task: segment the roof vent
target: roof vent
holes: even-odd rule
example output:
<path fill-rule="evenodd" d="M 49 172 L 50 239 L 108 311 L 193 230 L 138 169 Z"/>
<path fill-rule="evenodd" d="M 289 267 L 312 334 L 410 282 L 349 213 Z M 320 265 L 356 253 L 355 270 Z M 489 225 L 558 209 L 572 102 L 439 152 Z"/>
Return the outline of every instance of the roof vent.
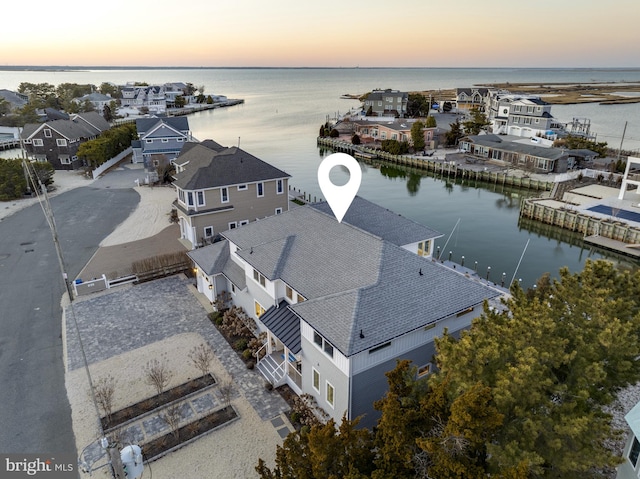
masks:
<path fill-rule="evenodd" d="M 365 335 L 364 337 L 363 331 L 361 328 L 360 334 L 360 338 L 363 339 L 364 339 Z"/>
<path fill-rule="evenodd" d="M 423 276 L 423 273 L 421 267 L 419 270 L 419 276 Z"/>

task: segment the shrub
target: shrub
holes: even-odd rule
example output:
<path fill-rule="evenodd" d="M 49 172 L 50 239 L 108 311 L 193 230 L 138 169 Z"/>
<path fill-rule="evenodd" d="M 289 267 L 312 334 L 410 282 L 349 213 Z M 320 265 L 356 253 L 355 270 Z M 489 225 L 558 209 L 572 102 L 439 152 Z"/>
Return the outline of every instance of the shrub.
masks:
<path fill-rule="evenodd" d="M 210 321 L 216 325 L 218 325 L 222 324 L 222 320 L 223 314 L 219 311 L 215 311 L 207 314 Z"/>
<path fill-rule="evenodd" d="M 360 145 L 361 143 L 361 141 L 359 135 L 355 134 L 354 134 L 351 139 L 351 141 L 353 145 Z"/>
<path fill-rule="evenodd" d="M 334 128 L 333 128 L 330 133 L 329 136 L 332 138 L 336 138 L 340 136 L 340 134 L 338 130 Z"/>
<path fill-rule="evenodd" d="M 245 338 L 241 338 L 237 340 L 236 340 L 233 345 L 234 349 L 238 351 L 242 351 L 246 349 L 247 347 L 247 341 Z"/>
<path fill-rule="evenodd" d="M 242 352 L 242 356 L 244 360 L 247 360 L 251 358 L 252 356 L 253 355 L 251 350 L 247 348 Z"/>

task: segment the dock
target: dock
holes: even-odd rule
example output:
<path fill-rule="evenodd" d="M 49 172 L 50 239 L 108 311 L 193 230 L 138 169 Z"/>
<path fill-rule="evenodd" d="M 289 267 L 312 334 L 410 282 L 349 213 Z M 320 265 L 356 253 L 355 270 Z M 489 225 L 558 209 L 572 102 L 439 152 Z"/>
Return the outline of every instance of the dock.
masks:
<path fill-rule="evenodd" d="M 592 235 L 584 237 L 584 242 L 587 244 L 593 245 L 603 249 L 616 252 L 633 258 L 640 261 L 640 244 L 631 244 L 598 235 Z"/>

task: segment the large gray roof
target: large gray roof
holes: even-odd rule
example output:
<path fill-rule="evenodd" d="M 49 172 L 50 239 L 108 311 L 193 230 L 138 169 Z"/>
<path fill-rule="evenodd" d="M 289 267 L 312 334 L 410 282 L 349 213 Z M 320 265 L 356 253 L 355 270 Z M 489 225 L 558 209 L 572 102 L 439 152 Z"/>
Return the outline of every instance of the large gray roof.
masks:
<path fill-rule="evenodd" d="M 343 221 L 399 246 L 410 244 L 425 240 L 435 239 L 443 236 L 440 232 L 404 217 L 390 210 L 375 204 L 357 195 L 344 216 Z M 310 206 L 329 215 L 333 215 L 328 202 L 319 202 Z"/>
<path fill-rule="evenodd" d="M 475 144 L 489 147 L 511 152 L 530 155 L 535 157 L 544 158 L 552 160 L 557 160 L 567 155 L 568 150 L 552 147 L 544 147 L 502 140 L 496 135 L 477 135 L 467 137 L 468 140 Z"/>
<path fill-rule="evenodd" d="M 209 144 L 205 145 L 195 145 L 182 152 L 176 160 L 177 163 L 186 164 L 185 170 L 176 174 L 174 184 L 180 188 L 188 190 L 194 190 L 249 183 L 290 177 L 290 175 L 261 160 L 239 148 L 235 147 L 226 148 L 219 151 L 214 150 L 215 145 Z"/>
<path fill-rule="evenodd" d="M 308 300 L 289 307 L 345 355 L 349 356 L 441 319 L 479 304 L 485 299 L 499 296 L 499 292 L 464 276 L 440 264 L 399 247 L 346 222 L 338 223 L 334 217 L 310 206 L 304 206 L 221 234 L 239 247 L 238 255 L 270 280 L 281 279 Z M 372 204 L 365 207 L 372 209 L 377 206 Z"/>
<path fill-rule="evenodd" d="M 103 131 L 108 130 L 110 126 L 108 122 L 96 112 L 89 112 L 75 115 L 69 120 L 53 120 L 45 123 L 29 124 L 25 125 L 21 134 L 22 139 L 28 139 L 41 128 L 48 127 L 56 131 L 64 137 L 70 140 L 74 140 L 82 138 L 90 138 L 98 135 Z"/>
<path fill-rule="evenodd" d="M 166 117 L 144 118 L 136 119 L 136 128 L 139 135 L 143 135 L 157 126 L 161 123 L 168 125 L 174 129 L 183 132 L 189 131 L 189 126 L 188 119 L 182 115 L 178 117 Z"/>

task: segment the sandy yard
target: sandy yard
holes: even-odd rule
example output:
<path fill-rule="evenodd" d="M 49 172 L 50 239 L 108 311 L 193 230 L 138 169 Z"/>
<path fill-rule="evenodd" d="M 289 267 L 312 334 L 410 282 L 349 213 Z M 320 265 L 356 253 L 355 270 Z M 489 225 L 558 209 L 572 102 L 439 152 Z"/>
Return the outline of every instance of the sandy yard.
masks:
<path fill-rule="evenodd" d="M 192 479 L 207 478 L 243 478 L 258 477 L 254 468 L 258 458 L 263 458 L 271 468 L 274 464 L 276 446 L 283 443 L 276 430 L 269 421 L 262 421 L 243 395 L 239 393 L 231 402 L 241 418 L 214 431 L 190 444 L 151 463 L 153 477 L 157 479 L 183 477 Z M 145 382 L 143 368 L 149 358 L 166 357 L 173 377 L 168 389 L 200 375 L 187 357 L 187 352 L 205 340 L 197 333 L 185 333 L 108 359 L 90 366 L 90 371 L 94 384 L 100 379 L 110 375 L 116 378 L 117 385 L 114 403 L 114 411 L 155 394 L 154 389 Z M 86 446 L 99 439 L 98 424 L 95 407 L 90 399 L 86 369 L 80 368 L 66 374 L 66 385 L 72 410 L 72 418 L 79 455 Z M 211 372 L 219 384 L 230 378 L 218 359 L 214 357 Z M 93 473 L 92 477 L 111 477 L 106 467 Z M 149 477 L 149 466 L 145 466 L 144 477 Z M 104 459 L 96 462 L 95 467 L 105 463 Z M 86 473 L 80 477 L 89 477 Z"/>

